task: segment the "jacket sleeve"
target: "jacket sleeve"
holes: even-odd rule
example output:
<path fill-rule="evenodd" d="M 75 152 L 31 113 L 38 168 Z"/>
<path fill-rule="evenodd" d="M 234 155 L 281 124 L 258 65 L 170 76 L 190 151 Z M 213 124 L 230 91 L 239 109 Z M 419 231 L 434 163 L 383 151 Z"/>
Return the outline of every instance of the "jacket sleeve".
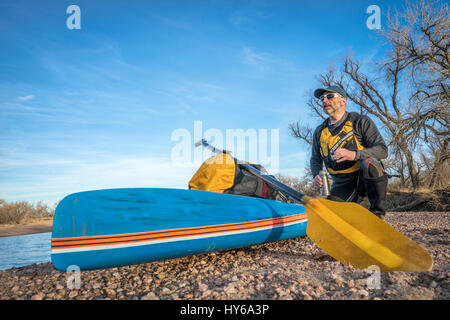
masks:
<path fill-rule="evenodd" d="M 323 166 L 323 158 L 320 152 L 320 133 L 321 131 L 319 126 L 315 131 L 313 137 L 312 152 L 310 162 L 310 167 L 313 177 L 315 177 L 322 170 Z"/>
<path fill-rule="evenodd" d="M 361 119 L 357 122 L 355 134 L 357 138 L 366 149 L 357 151 L 356 160 L 364 159 L 371 157 L 377 159 L 383 159 L 387 158 L 388 154 L 388 150 L 387 146 L 384 141 L 375 124 L 372 119 L 367 116 L 361 116 Z"/>

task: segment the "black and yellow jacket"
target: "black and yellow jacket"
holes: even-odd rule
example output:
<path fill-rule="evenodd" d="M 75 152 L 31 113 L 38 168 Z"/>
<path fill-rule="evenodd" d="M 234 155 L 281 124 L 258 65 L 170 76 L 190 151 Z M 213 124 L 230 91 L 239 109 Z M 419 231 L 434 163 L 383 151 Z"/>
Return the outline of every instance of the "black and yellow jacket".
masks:
<path fill-rule="evenodd" d="M 344 113 L 343 119 L 330 126 L 329 118 L 316 128 L 313 138 L 312 153 L 310 165 L 313 177 L 317 175 L 322 168 L 322 163 L 324 163 L 329 173 L 333 175 L 352 173 L 358 171 L 359 165 L 359 160 L 371 157 L 377 159 L 383 159 L 387 158 L 388 149 L 375 124 L 368 116 L 362 115 L 355 112 Z M 334 151 L 340 148 L 345 148 L 349 150 L 357 152 L 355 161 L 345 161 L 338 163 L 332 158 Z"/>

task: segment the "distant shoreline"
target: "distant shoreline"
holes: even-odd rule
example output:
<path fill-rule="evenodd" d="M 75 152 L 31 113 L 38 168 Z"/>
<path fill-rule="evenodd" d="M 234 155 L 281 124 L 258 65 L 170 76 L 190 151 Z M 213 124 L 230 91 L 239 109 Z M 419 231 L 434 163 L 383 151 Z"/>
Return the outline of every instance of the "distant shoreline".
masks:
<path fill-rule="evenodd" d="M 0 225 L 0 237 L 16 236 L 21 235 L 50 232 L 52 231 L 53 218 L 47 218 L 28 223 L 16 225 Z"/>

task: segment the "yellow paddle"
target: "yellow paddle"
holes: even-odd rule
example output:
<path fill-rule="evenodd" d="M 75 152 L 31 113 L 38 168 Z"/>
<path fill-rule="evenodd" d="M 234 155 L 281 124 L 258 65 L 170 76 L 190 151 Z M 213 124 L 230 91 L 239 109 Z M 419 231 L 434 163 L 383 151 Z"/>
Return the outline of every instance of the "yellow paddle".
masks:
<path fill-rule="evenodd" d="M 361 206 L 355 203 L 337 202 L 319 198 L 315 199 L 305 195 L 280 182 L 271 176 L 265 174 L 250 165 L 235 159 L 237 163 L 246 167 L 250 172 L 281 192 L 304 205 L 308 217 L 307 236 L 331 256 L 343 263 L 348 263 L 358 268 L 367 268 L 372 265 L 378 266 L 381 271 L 428 271 L 432 269 L 433 261 L 429 253 L 421 246 L 405 236 Z M 204 146 L 216 153 L 225 152 L 212 146 L 204 139 L 194 144 Z"/>
<path fill-rule="evenodd" d="M 428 271 L 432 269 L 433 261 L 429 253 L 421 246 L 405 236 L 363 207 L 355 203 L 337 202 L 324 199 L 313 199 L 304 195 L 302 202 L 305 207 L 308 217 L 307 236 L 331 256 L 343 263 L 348 263 L 358 268 L 367 268 L 372 265 L 377 265 L 381 271 Z"/>

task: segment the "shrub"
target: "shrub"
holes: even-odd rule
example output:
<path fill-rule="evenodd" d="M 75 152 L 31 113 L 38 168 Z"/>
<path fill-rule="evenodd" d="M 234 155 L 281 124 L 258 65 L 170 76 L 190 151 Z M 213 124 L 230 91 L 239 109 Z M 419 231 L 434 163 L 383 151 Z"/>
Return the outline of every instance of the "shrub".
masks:
<path fill-rule="evenodd" d="M 0 224 L 18 224 L 22 222 L 27 219 L 31 219 L 51 217 L 54 215 L 54 209 L 51 209 L 48 205 L 44 204 L 40 201 L 35 204 L 31 204 L 25 201 L 9 203 L 2 199 L 0 199 Z"/>

